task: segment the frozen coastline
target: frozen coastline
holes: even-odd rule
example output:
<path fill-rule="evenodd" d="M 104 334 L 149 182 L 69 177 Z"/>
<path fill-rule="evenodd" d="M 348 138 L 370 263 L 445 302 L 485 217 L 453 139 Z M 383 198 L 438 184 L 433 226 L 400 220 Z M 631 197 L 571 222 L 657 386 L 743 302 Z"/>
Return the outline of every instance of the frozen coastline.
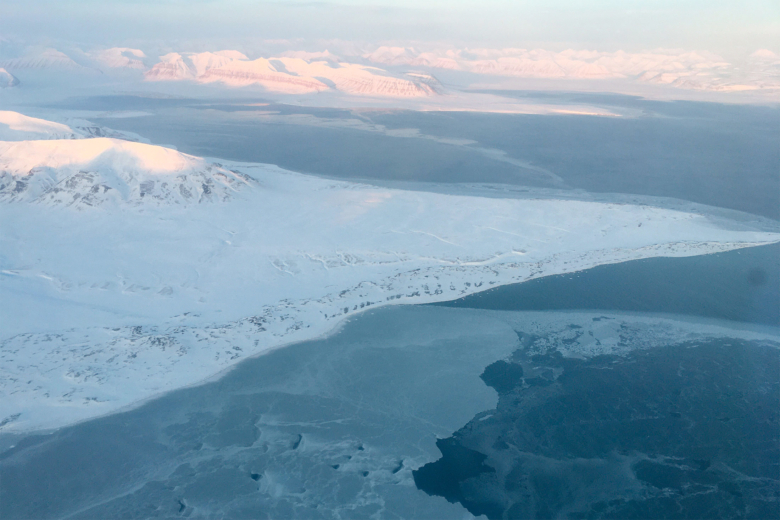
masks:
<path fill-rule="evenodd" d="M 529 200 L 406 191 L 299 175 L 271 166 L 220 162 L 218 171 L 237 172 L 249 181 L 239 190 L 223 189 L 218 201 L 187 205 L 160 199 L 151 204 L 135 199 L 108 199 L 93 208 L 62 205 L 63 197 L 0 204 L 4 232 L 0 239 L 0 297 L 3 301 L 0 349 L 0 432 L 18 432 L 59 427 L 124 408 L 156 395 L 212 378 L 240 361 L 284 345 L 320 337 L 363 310 L 388 305 L 446 301 L 497 286 L 634 259 L 705 254 L 780 241 L 780 234 L 726 226 L 700 215 L 647 206 L 566 200 Z"/>

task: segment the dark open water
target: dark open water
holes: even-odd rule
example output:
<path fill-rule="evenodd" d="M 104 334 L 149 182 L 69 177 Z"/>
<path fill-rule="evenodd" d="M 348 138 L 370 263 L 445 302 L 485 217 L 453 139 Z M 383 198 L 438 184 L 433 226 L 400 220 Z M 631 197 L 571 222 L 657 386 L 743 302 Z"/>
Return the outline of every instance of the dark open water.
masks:
<path fill-rule="evenodd" d="M 654 258 L 596 267 L 583 272 L 546 277 L 521 284 L 503 286 L 454 301 L 435 304 L 450 307 L 501 310 L 556 310 L 597 309 L 689 315 L 775 326 L 780 326 L 780 243 L 724 253 L 675 259 Z"/>
<path fill-rule="evenodd" d="M 635 261 L 504 287 L 447 304 L 377 310 L 355 318 L 333 337 L 298 344 L 245 362 L 216 382 L 173 392 L 131 411 L 82 423 L 50 434 L 0 438 L 0 446 L 16 445 L 0 453 L 0 515 L 1 519 L 97 518 L 470 518 L 473 513 L 495 518 L 763 518 L 780 516 L 780 414 L 780 349 L 780 245 L 700 257 Z M 590 96 L 557 100 L 641 109 L 643 117 L 614 119 L 573 116 L 377 113 L 368 118 L 391 128 L 416 128 L 434 136 L 466 138 L 555 172 L 569 188 L 671 197 L 780 218 L 780 119 L 775 108 L 651 102 L 625 96 Z M 200 155 L 273 163 L 290 169 L 333 176 L 424 182 L 496 182 L 545 187 L 550 181 L 467 147 L 414 138 L 392 138 L 363 131 L 266 123 L 234 113 L 240 109 L 190 100 L 153 100 L 128 96 L 72 101 L 70 108 L 151 110 L 155 116 L 98 121 Z M 356 117 L 347 111 L 278 106 L 264 109 L 338 119 Z M 678 316 L 685 324 L 666 322 L 659 315 Z M 729 328 L 704 336 L 717 322 Z"/>
<path fill-rule="evenodd" d="M 673 333 L 656 318 L 614 314 L 549 314 L 480 310 L 466 307 L 544 309 L 586 305 L 617 310 L 685 313 L 696 331 L 696 317 L 741 319 L 745 328 L 759 323 L 779 337 L 772 315 L 777 309 L 777 245 L 690 259 L 660 259 L 601 267 L 571 276 L 550 277 L 445 305 L 381 309 L 355 318 L 337 336 L 292 346 L 243 363 L 219 381 L 170 393 L 137 409 L 66 428 L 49 435 L 27 437 L 0 455 L 0 518 L 368 518 L 458 518 L 476 514 L 549 517 L 562 512 L 578 518 L 674 517 L 683 505 L 693 518 L 751 518 L 750 512 L 775 513 L 780 493 L 776 448 L 780 442 L 780 419 L 777 412 L 779 343 L 724 337 L 697 340 L 688 334 Z M 583 352 L 609 344 L 626 352 L 568 362 L 558 352 Z M 641 308 L 625 295 L 646 293 L 648 280 L 670 279 L 654 287 Z M 573 430 L 567 421 L 587 419 L 589 427 Z M 447 477 L 437 476 L 443 463 Z"/>
<path fill-rule="evenodd" d="M 599 193 L 617 193 L 676 198 L 780 219 L 780 107 L 653 101 L 620 95 L 523 92 L 498 92 L 505 96 L 565 106 L 574 103 L 586 103 L 613 109 L 630 109 L 633 115 L 622 117 L 395 111 L 354 111 L 273 104 L 258 107 L 233 101 L 144 98 L 135 96 L 112 96 L 71 100 L 58 107 L 91 110 L 147 110 L 155 115 L 134 118 L 95 120 L 102 125 L 139 133 L 155 142 L 173 144 L 186 153 L 240 161 L 272 163 L 291 170 L 348 179 L 449 183 L 475 182 L 578 189 Z M 383 134 L 359 130 L 285 123 L 285 119 L 303 115 L 336 120 L 356 119 L 394 129 L 417 128 L 423 134 L 441 138 L 474 140 L 474 146 L 456 146 L 429 139 L 388 137 Z M 562 185 L 539 173 L 484 155 L 483 149 L 501 150 L 509 157 L 550 171 L 564 181 Z M 250 114 L 257 111 L 278 112 L 279 117 L 272 122 Z"/>

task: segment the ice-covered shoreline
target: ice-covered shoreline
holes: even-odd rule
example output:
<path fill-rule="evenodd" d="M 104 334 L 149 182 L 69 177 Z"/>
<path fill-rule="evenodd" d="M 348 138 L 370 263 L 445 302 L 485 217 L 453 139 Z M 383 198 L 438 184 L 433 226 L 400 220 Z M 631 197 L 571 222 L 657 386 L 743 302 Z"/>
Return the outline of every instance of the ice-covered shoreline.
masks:
<path fill-rule="evenodd" d="M 97 417 L 134 408 L 165 393 L 205 383 L 220 378 L 242 361 L 297 343 L 319 339 L 337 332 L 344 323 L 364 311 L 397 304 L 422 304 L 448 301 L 496 287 L 557 274 L 572 273 L 601 265 L 661 256 L 677 257 L 707 254 L 760 245 L 756 243 L 696 243 L 645 247 L 638 250 L 615 250 L 606 255 L 561 256 L 549 262 L 542 270 L 511 274 L 514 263 L 498 273 L 499 281 L 468 283 L 456 276 L 450 277 L 450 290 L 439 294 L 415 294 L 427 284 L 414 285 L 413 277 L 419 282 L 435 275 L 438 284 L 447 282 L 446 274 L 428 275 L 412 271 L 410 278 L 395 275 L 395 280 L 383 280 L 390 288 L 409 282 L 402 292 L 366 306 L 366 292 L 357 292 L 353 297 L 330 294 L 320 301 L 285 302 L 276 306 L 266 306 L 261 314 L 221 325 L 144 327 L 138 326 L 117 328 L 95 327 L 65 331 L 61 333 L 21 334 L 0 342 L 2 361 L 7 375 L 0 415 L 12 419 L 0 428 L 0 433 L 26 433 L 32 431 L 54 429 Z M 40 377 L 42 371 L 22 370 L 9 374 L 7 370 L 18 354 L 34 346 L 35 350 L 34 368 L 39 369 L 41 362 L 50 364 L 50 369 L 64 373 L 67 383 L 63 385 Z M 351 311 L 328 316 L 323 310 L 342 307 Z M 14 417 L 13 409 L 24 409 L 25 421 Z M 129 367 L 126 357 L 139 361 Z M 86 346 L 84 350 L 73 350 L 74 345 Z M 128 393 L 128 385 L 140 384 Z M 454 287 L 455 280 L 462 282 L 462 286 Z M 156 368 L 158 373 L 148 374 Z"/>
<path fill-rule="evenodd" d="M 572 200 L 508 198 L 400 190 L 297 174 L 267 165 L 222 162 L 215 167 L 252 179 L 243 188 L 217 200 L 185 205 L 161 196 L 149 204 L 142 192 L 108 200 L 96 206 L 67 206 L 65 198 L 0 203 L 4 232 L 0 237 L 0 298 L 4 303 L 0 326 L 0 433 L 11 433 L 54 428 L 128 408 L 166 392 L 212 379 L 242 360 L 287 345 L 320 337 L 363 310 L 389 305 L 447 301 L 493 287 L 630 260 L 663 256 L 694 256 L 780 241 L 780 235 L 743 221 L 734 227 L 702 215 L 644 205 Z M 172 176 L 187 182 L 188 170 L 175 173 L 150 173 L 159 184 Z M 91 160 L 86 167 L 103 176 L 104 162 Z"/>

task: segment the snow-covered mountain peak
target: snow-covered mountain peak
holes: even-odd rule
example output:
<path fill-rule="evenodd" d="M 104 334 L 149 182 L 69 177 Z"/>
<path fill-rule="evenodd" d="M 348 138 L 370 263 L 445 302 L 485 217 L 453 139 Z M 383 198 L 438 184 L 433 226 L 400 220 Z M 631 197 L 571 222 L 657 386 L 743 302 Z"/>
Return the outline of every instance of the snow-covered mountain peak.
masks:
<path fill-rule="evenodd" d="M 160 57 L 160 62 L 154 65 L 150 70 L 145 73 L 145 79 L 153 81 L 162 81 L 179 80 L 194 79 L 195 75 L 193 71 L 185 61 L 182 55 L 178 53 L 170 53 Z"/>
<path fill-rule="evenodd" d="M 83 119 L 68 119 L 63 123 L 34 118 L 14 111 L 0 111 L 0 141 L 17 141 L 63 139 L 82 139 L 94 137 L 107 137 L 136 142 L 149 142 L 140 136 L 134 133 L 118 131 L 103 127 Z"/>
<path fill-rule="evenodd" d="M 288 64 L 285 60 L 295 61 L 295 58 L 282 58 L 278 60 L 272 60 L 260 58 L 255 60 L 233 60 L 219 67 L 211 68 L 198 78 L 201 83 L 221 82 L 231 86 L 245 86 L 255 84 L 260 85 L 270 91 L 296 94 L 323 91 L 329 88 L 326 84 L 306 73 L 298 74 L 288 69 L 281 72 L 271 61 L 280 61 L 286 68 Z M 304 60 L 299 60 L 305 64 Z"/>
<path fill-rule="evenodd" d="M 190 63 L 195 77 L 199 77 L 206 73 L 210 69 L 221 67 L 235 60 L 246 60 L 247 57 L 237 51 L 220 51 L 216 52 L 206 52 L 187 55 L 186 57 Z"/>
<path fill-rule="evenodd" d="M 11 70 L 16 69 L 54 69 L 77 70 L 85 69 L 66 54 L 56 49 L 50 48 L 37 53 L 33 53 L 22 57 L 0 61 L 0 67 Z"/>
<path fill-rule="evenodd" d="M 0 166 L 7 169 L 16 170 L 39 167 L 61 168 L 76 165 L 83 168 L 92 168 L 107 165 L 145 171 L 153 175 L 163 175 L 181 171 L 203 161 L 195 157 L 186 155 L 168 148 L 140 143 L 134 143 L 108 138 L 94 138 L 73 142 L 65 140 L 27 141 L 16 143 L 6 148 L 9 152 L 0 158 Z"/>
<path fill-rule="evenodd" d="M 373 62 L 392 64 L 409 64 L 418 54 L 413 48 L 401 47 L 381 46 L 374 51 L 374 52 L 366 54 L 363 57 Z"/>
<path fill-rule="evenodd" d="M 290 94 L 300 94 L 334 90 L 352 94 L 380 96 L 415 97 L 433 95 L 438 91 L 428 78 L 407 75 L 401 77 L 379 68 L 340 61 L 331 53 L 308 53 L 304 52 L 286 53 L 279 57 L 251 59 L 236 51 L 172 54 L 160 57 L 161 61 L 144 74 L 148 81 L 171 80 L 195 80 L 201 83 L 221 83 L 234 87 L 258 85 L 269 91 Z"/>
<path fill-rule="evenodd" d="M 327 61 L 320 61 L 308 62 L 300 58 L 279 58 L 278 61 L 282 62 L 287 73 L 314 78 L 330 83 L 338 90 L 352 94 L 410 97 L 415 97 L 432 95 L 436 92 L 428 83 L 415 76 L 397 77 L 380 68 L 345 62 L 335 64 Z"/>
<path fill-rule="evenodd" d="M 235 50 L 223 50 L 215 52 L 189 53 L 170 53 L 160 57 L 161 61 L 144 74 L 146 79 L 151 81 L 170 80 L 192 80 L 200 77 L 212 69 L 221 67 L 237 60 L 249 60 L 244 54 Z"/>
<path fill-rule="evenodd" d="M 0 111 L 0 141 L 20 141 L 38 139 L 73 139 L 82 138 L 83 136 L 80 132 L 66 125 L 59 123 L 31 117 L 12 111 Z"/>
<path fill-rule="evenodd" d="M 287 51 L 281 54 L 280 57 L 293 58 L 299 58 L 308 61 L 330 61 L 337 62 L 342 60 L 339 57 L 331 53 L 327 50 L 319 52 L 299 51 Z"/>
<path fill-rule="evenodd" d="M 196 157 L 163 147 L 108 138 L 90 138 L 92 139 L 0 142 L 0 200 L 37 202 L 71 205 L 78 207 L 95 206 L 112 200 L 116 203 L 145 204 L 184 204 L 194 202 L 226 200 L 237 190 L 251 182 L 247 177 Z"/>
<path fill-rule="evenodd" d="M 116 47 L 103 50 L 94 55 L 94 59 L 101 65 L 105 67 L 112 68 L 139 69 L 145 69 L 146 67 L 142 60 L 147 57 L 144 52 L 138 49 L 119 47 Z"/>
<path fill-rule="evenodd" d="M 221 51 L 217 51 L 211 54 L 223 57 L 233 59 L 246 60 L 250 59 L 246 55 L 236 50 L 223 50 Z"/>

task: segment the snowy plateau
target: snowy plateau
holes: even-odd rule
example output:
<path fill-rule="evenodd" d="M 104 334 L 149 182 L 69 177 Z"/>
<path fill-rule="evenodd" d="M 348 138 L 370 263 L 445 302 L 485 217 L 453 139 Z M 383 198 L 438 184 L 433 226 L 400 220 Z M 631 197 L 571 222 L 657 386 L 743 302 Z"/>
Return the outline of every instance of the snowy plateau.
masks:
<path fill-rule="evenodd" d="M 652 206 L 539 198 L 505 198 L 391 189 L 292 173 L 271 165 L 239 163 L 190 156 L 168 148 L 99 135 L 110 133 L 85 123 L 76 127 L 6 112 L 0 115 L 0 294 L 0 432 L 55 428 L 125 408 L 164 392 L 210 379 L 250 356 L 334 332 L 345 319 L 378 306 L 445 301 L 506 284 L 640 258 L 705 254 L 780 241 L 780 235 L 741 223 Z"/>

